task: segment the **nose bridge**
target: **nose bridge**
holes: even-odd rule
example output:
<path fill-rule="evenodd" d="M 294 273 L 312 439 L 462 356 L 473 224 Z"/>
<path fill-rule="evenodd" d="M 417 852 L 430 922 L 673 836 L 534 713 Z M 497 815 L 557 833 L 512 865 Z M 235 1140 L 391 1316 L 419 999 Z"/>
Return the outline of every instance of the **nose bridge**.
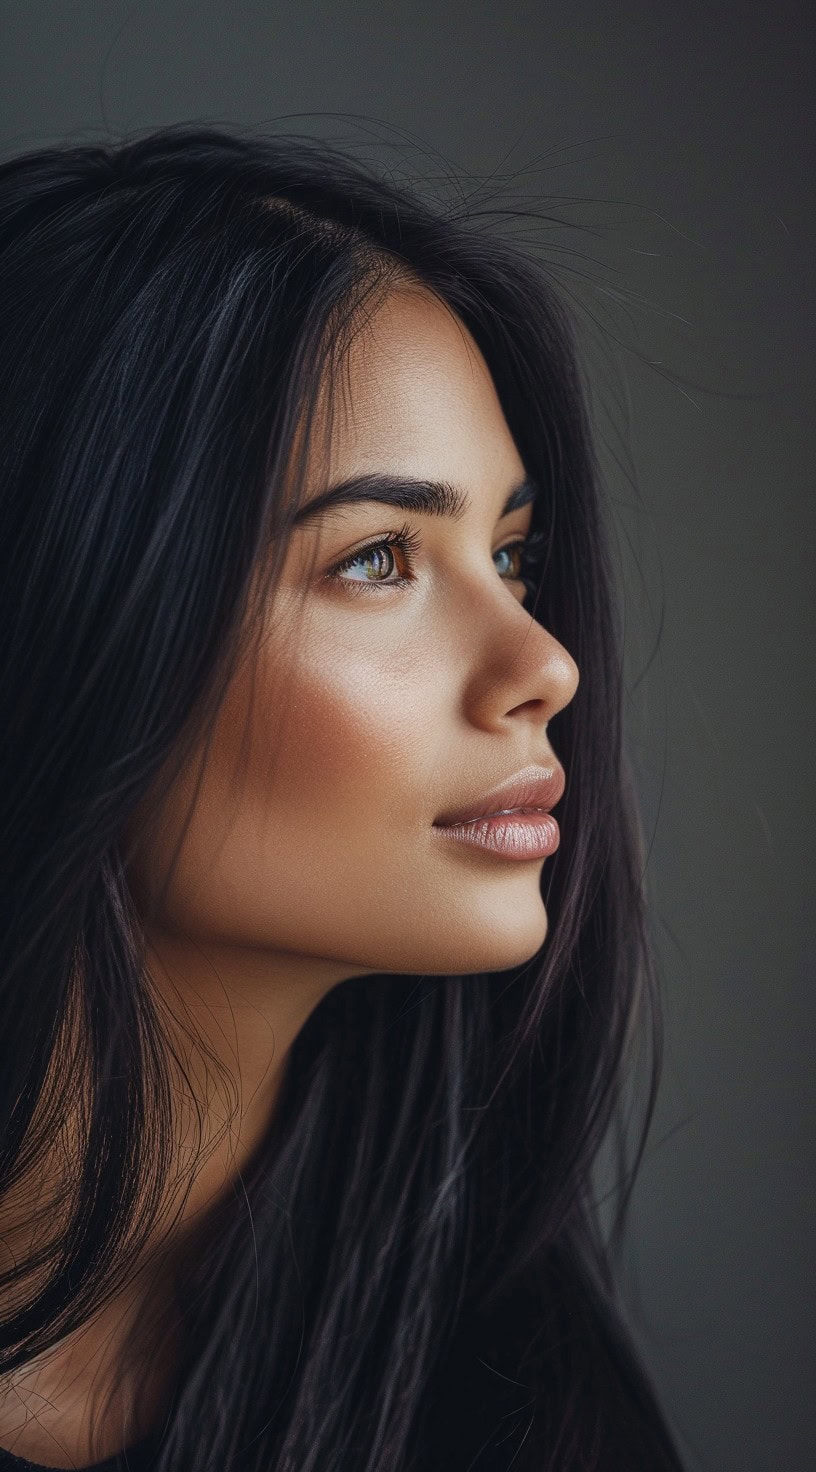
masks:
<path fill-rule="evenodd" d="M 487 595 L 472 598 L 463 615 L 469 665 L 465 696 L 472 718 L 480 723 L 500 721 L 512 711 L 529 704 L 544 725 L 569 703 L 576 691 L 580 676 L 576 662 L 564 646 L 505 589 L 500 586 Z"/>

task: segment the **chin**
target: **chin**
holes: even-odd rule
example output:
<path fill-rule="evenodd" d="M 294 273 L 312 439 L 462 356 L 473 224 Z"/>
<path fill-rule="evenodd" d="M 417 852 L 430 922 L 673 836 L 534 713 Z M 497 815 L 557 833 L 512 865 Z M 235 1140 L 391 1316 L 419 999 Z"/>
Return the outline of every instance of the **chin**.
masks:
<path fill-rule="evenodd" d="M 537 916 L 524 916 L 522 907 L 517 907 L 501 927 L 482 925 L 474 921 L 460 928 L 452 923 L 445 937 L 444 947 L 436 948 L 434 956 L 428 956 L 426 965 L 414 968 L 427 974 L 461 974 L 502 971 L 527 963 L 537 954 L 546 939 L 549 927 L 548 916 L 540 901 Z"/>

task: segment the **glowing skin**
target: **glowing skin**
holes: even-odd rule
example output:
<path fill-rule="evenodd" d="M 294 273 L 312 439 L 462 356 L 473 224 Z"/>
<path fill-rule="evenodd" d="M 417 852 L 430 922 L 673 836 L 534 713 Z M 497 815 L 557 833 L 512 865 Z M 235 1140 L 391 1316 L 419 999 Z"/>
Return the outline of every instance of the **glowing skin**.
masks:
<path fill-rule="evenodd" d="M 201 1029 L 235 1081 L 235 1094 L 220 1096 L 193 1057 L 188 1063 L 215 1138 L 237 1096 L 239 1109 L 229 1136 L 200 1163 L 182 1221 L 211 1204 L 252 1150 L 270 1117 L 292 1041 L 324 994 L 344 979 L 373 972 L 441 974 L 505 969 L 528 959 L 546 938 L 548 920 L 539 887 L 544 859 L 515 864 L 439 838 L 432 821 L 531 763 L 554 765 L 546 724 L 573 698 L 580 675 L 570 653 L 523 608 L 524 584 L 509 577 L 512 559 L 498 551 L 530 530 L 530 505 L 501 518 L 503 502 L 525 473 L 484 360 L 469 332 L 427 292 L 400 286 L 354 340 L 336 403 L 328 466 L 315 451 L 306 489 L 310 498 L 347 475 L 382 471 L 450 482 L 468 496 L 468 509 L 460 519 L 422 515 L 371 503 L 343 508 L 295 531 L 257 658 L 236 670 L 226 696 L 160 924 L 148 936 L 152 976 L 180 1021 Z M 47 1369 L 20 1377 L 20 1386 L 53 1402 L 41 1430 L 21 1427 L 18 1411 L 0 1414 L 0 1442 L 38 1459 L 61 1461 L 56 1445 L 82 1459 L 87 1450 L 88 1365 L 98 1349 L 98 1373 L 115 1360 L 118 1325 L 147 1289 L 136 1284 L 128 1294 L 60 1349 Z M 131 828 L 140 839 L 129 873 L 137 901 L 163 877 L 199 770 L 193 763 L 171 793 L 156 829 Z M 366 571 L 386 584 L 406 570 L 400 549 L 381 551 L 330 582 L 325 576 L 345 555 L 406 523 L 419 539 L 412 583 L 354 589 Z M 101 1457 L 123 1445 L 115 1414 L 94 1452 Z M 181 1129 L 179 1163 L 190 1143 Z"/>
<path fill-rule="evenodd" d="M 336 401 L 329 464 L 309 464 L 308 498 L 348 475 L 379 471 L 448 481 L 466 493 L 470 506 L 460 519 L 422 515 L 368 502 L 334 511 L 295 531 L 258 660 L 237 672 L 227 693 L 155 946 L 192 1006 L 224 1005 L 222 983 L 246 1007 L 224 1060 L 239 1065 L 245 1093 L 261 1083 L 275 1041 L 276 1067 L 307 1015 L 329 988 L 349 977 L 370 972 L 454 973 L 505 969 L 530 957 L 545 939 L 548 921 L 539 886 L 543 860 L 512 864 L 444 841 L 431 829 L 435 817 L 532 762 L 554 764 L 546 724 L 575 694 L 579 674 L 572 656 L 521 606 L 525 591 L 512 558 L 498 550 L 530 530 L 530 505 L 501 518 L 503 501 L 525 473 L 485 362 L 468 330 L 428 292 L 402 287 L 393 291 L 354 342 Z M 405 570 L 401 552 L 384 549 L 329 582 L 325 573 L 357 547 L 408 522 L 421 541 L 409 585 L 358 587 L 365 575 L 387 584 Z M 141 864 L 141 882 L 167 864 L 189 790 L 183 782 Z"/>
<path fill-rule="evenodd" d="M 530 957 L 546 938 L 547 918 L 539 884 L 543 860 L 511 864 L 439 839 L 431 824 L 442 811 L 476 796 L 531 762 L 553 765 L 546 723 L 572 699 L 580 677 L 573 658 L 522 606 L 525 590 L 512 557 L 498 550 L 530 531 L 530 505 L 500 518 L 506 496 L 526 474 L 483 357 L 467 329 L 427 291 L 395 288 L 353 342 L 336 400 L 327 465 L 318 432 L 307 469 L 308 499 L 351 474 L 385 472 L 447 481 L 467 494 L 469 505 L 461 519 L 417 514 L 370 502 L 335 510 L 295 530 L 257 658 L 237 670 L 226 695 L 162 918 L 151 938 L 159 983 L 165 971 L 243 1088 L 241 1140 L 250 1147 L 267 1116 L 288 1047 L 313 1008 L 329 989 L 348 977 L 374 972 L 449 973 L 505 969 Z M 131 874 L 136 892 L 166 870 L 198 768 L 179 782 Z M 401 552 L 384 549 L 330 581 L 325 575 L 350 551 L 407 523 L 420 540 L 411 582 L 405 586 L 358 586 L 365 575 L 386 584 L 406 570 Z"/>

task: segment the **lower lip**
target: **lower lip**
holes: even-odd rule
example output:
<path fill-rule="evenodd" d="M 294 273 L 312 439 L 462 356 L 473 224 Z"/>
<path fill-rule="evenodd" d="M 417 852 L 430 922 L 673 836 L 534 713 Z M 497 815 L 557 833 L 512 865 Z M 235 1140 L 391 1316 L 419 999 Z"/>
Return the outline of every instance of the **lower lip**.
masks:
<path fill-rule="evenodd" d="M 557 820 L 549 813 L 530 811 L 519 811 L 515 813 L 495 816 L 447 826 L 437 826 L 437 831 L 455 841 L 487 851 L 510 860 L 523 861 L 538 860 L 555 852 L 559 846 L 560 832 Z"/>

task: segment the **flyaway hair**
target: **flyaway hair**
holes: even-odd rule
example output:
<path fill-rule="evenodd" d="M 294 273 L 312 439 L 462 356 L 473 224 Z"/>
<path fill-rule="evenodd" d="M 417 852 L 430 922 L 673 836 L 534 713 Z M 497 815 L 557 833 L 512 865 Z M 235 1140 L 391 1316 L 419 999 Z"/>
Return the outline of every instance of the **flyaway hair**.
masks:
<path fill-rule="evenodd" d="M 659 1009 L 643 884 L 644 841 L 622 734 L 622 635 L 574 325 L 554 270 L 487 224 L 475 203 L 435 204 L 328 142 L 189 126 L 162 129 L 120 144 L 43 147 L 0 163 L 0 560 L 2 783 L 0 787 L 0 1213 L 27 1208 L 32 1228 L 0 1246 L 0 1376 L 9 1375 L 83 1323 L 121 1287 L 164 1202 L 174 1121 L 166 1025 L 146 967 L 142 921 L 126 879 L 128 820 L 162 769 L 171 772 L 210 724 L 252 621 L 268 606 L 303 491 L 301 424 L 309 428 L 321 381 L 339 382 L 352 333 L 395 281 L 422 282 L 465 323 L 483 353 L 524 465 L 544 489 L 534 525 L 545 533 L 530 611 L 576 659 L 581 685 L 551 729 L 569 775 L 558 850 L 542 878 L 550 928 L 539 955 L 503 973 L 354 977 L 327 994 L 295 1040 L 275 1116 L 247 1171 L 209 1216 L 178 1266 L 173 1299 L 184 1326 L 177 1382 L 157 1447 L 156 1472 L 680 1472 L 680 1456 L 619 1300 L 614 1266 L 661 1071 Z M 636 1036 L 650 1024 L 653 1062 L 645 1121 L 608 1239 L 602 1230 L 590 1172 L 620 1110 Z M 55 1181 L 46 1199 L 30 1182 Z"/>

